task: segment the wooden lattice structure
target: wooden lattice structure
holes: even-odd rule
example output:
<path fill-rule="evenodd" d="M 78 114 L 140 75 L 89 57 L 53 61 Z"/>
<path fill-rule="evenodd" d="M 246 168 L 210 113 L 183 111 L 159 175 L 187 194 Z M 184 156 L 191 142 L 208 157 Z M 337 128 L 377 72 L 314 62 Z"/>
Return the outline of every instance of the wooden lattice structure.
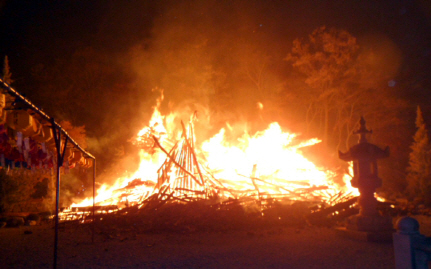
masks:
<path fill-rule="evenodd" d="M 193 120 L 191 120 L 186 128 L 183 122 L 181 122 L 183 130 L 181 138 L 172 148 L 168 153 L 160 144 L 157 138 L 153 137 L 155 142 L 167 155 L 166 161 L 163 164 L 158 171 L 158 179 L 156 187 L 159 191 L 159 196 L 162 197 L 167 194 L 172 195 L 175 193 L 175 197 L 195 197 L 206 198 L 208 194 L 208 186 L 207 177 L 202 173 L 194 147 L 195 140 Z"/>

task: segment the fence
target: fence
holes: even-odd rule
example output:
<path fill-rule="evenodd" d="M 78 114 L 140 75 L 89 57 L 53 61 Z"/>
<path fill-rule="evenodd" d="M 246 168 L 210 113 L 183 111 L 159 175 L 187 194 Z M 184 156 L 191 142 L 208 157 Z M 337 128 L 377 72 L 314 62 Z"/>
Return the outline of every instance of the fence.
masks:
<path fill-rule="evenodd" d="M 419 222 L 415 219 L 411 217 L 401 217 L 396 224 L 397 232 L 393 234 L 393 242 L 395 258 L 396 269 L 428 269 L 428 262 L 431 261 L 431 237 L 427 237 L 419 233 Z"/>

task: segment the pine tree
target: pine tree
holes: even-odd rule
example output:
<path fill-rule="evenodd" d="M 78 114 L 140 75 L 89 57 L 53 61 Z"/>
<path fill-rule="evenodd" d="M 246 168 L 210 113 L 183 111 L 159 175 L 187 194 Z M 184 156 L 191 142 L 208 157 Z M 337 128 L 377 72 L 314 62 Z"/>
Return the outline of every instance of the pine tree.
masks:
<path fill-rule="evenodd" d="M 5 56 L 4 61 L 2 76 L 3 81 L 9 84 L 10 86 L 12 82 L 13 84 L 13 80 L 11 79 L 12 73 L 10 72 L 9 61 L 7 56 Z"/>
<path fill-rule="evenodd" d="M 411 152 L 409 156 L 409 164 L 407 178 L 408 187 L 407 190 L 410 197 L 411 198 L 424 200 L 425 205 L 430 206 L 431 202 L 431 147 L 428 135 L 428 131 L 425 124 L 420 107 L 418 105 L 417 111 L 416 124 L 417 130 L 414 136 L 414 141 L 411 147 Z"/>

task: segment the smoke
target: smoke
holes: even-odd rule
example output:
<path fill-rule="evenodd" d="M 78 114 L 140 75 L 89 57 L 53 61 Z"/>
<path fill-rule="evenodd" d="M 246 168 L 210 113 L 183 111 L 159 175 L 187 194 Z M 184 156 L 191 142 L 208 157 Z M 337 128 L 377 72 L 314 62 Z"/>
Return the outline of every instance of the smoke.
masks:
<path fill-rule="evenodd" d="M 173 108 L 180 109 L 191 105 L 205 107 L 204 111 L 209 111 L 212 123 L 218 127 L 228 121 L 248 120 L 256 121 L 258 111 L 256 104 L 264 101 L 272 96 L 274 92 L 279 91 L 281 82 L 274 70 L 274 62 L 284 65 L 279 48 L 275 49 L 278 45 L 268 29 L 268 18 L 262 14 L 258 14 L 259 8 L 256 3 L 251 4 L 245 1 L 226 2 L 214 1 L 188 1 L 186 2 L 175 2 L 154 20 L 151 32 L 151 38 L 133 46 L 129 52 L 130 63 L 136 75 L 137 85 L 142 85 L 145 89 L 157 87 L 164 89 L 166 98 L 166 104 L 165 111 Z"/>
<path fill-rule="evenodd" d="M 369 69 L 369 76 L 374 73 L 374 80 L 387 81 L 393 80 L 397 76 L 403 60 L 403 56 L 401 51 L 395 43 L 389 38 L 386 35 L 373 33 L 375 34 L 368 34 L 363 36 L 359 39 L 362 51 L 363 59 Z M 373 78 L 369 78 L 370 80 Z"/>
<path fill-rule="evenodd" d="M 129 87 L 129 91 L 136 92 L 120 108 L 116 105 L 117 116 L 113 115 L 105 125 L 117 127 L 102 137 L 91 138 L 88 144 L 101 163 L 109 162 L 109 166 L 98 177 L 98 181 L 113 182 L 118 175 L 124 171 L 132 171 L 138 164 L 138 150 L 126 141 L 148 124 L 159 93 L 153 89 L 163 89 L 165 98 L 160 108 L 162 115 L 176 114 L 172 119 L 181 130 L 180 121 L 187 122 L 192 114 L 196 112 L 195 132 L 198 144 L 215 135 L 222 127 L 236 127 L 232 135 L 246 131 L 252 133 L 266 128 L 274 120 L 287 127 L 286 121 L 292 125 L 295 106 L 283 102 L 288 94 L 283 81 L 290 64 L 282 60 L 287 54 L 301 26 L 290 26 L 296 17 L 306 26 L 309 20 L 294 16 L 294 11 L 288 8 L 293 4 L 283 4 L 275 1 L 269 4 L 264 1 L 197 1 L 163 1 L 156 5 L 139 4 L 110 7 L 116 12 L 108 12 L 102 26 L 111 29 L 107 24 L 111 19 L 114 23 L 129 25 L 120 39 L 130 39 L 127 51 L 123 48 L 117 62 L 129 71 L 134 80 Z M 151 28 L 144 24 L 140 34 L 137 29 L 139 20 L 148 21 L 147 12 L 152 12 Z M 116 155 L 122 149 L 124 154 Z M 104 130 L 110 129 L 104 126 Z"/>
<path fill-rule="evenodd" d="M 196 136 L 199 142 L 210 138 L 224 126 L 241 126 L 240 133 L 246 129 L 250 133 L 266 128 L 270 122 L 276 121 L 296 133 L 301 130 L 302 113 L 296 102 L 291 89 L 300 78 L 292 76 L 290 64 L 283 60 L 290 51 L 293 39 L 305 37 L 318 27 L 328 22 L 324 15 L 324 9 L 312 0 L 303 4 L 280 1 L 197 1 L 159 1 L 155 4 L 138 4 L 118 5 L 113 1 L 102 26 L 111 29 L 108 23 L 112 20 L 120 40 L 124 42 L 117 60 L 133 79 L 128 90 L 133 93 L 116 110 L 118 117 L 114 114 L 102 129 L 110 130 L 105 136 L 91 139 L 88 145 L 102 162 L 111 162 L 111 168 L 104 170 L 99 178 L 105 182 L 111 180 L 121 171 L 132 171 L 137 164 L 138 150 L 126 141 L 148 124 L 158 95 L 153 89 L 163 89 L 165 98 L 160 108 L 162 115 L 176 113 L 174 120 L 180 126 L 180 120 L 187 122 L 190 116 L 197 110 L 198 120 L 195 124 Z M 375 36 L 364 39 L 364 47 L 369 53 L 367 58 L 373 70 L 389 79 L 396 74 L 402 59 L 395 45 L 385 38 Z M 342 10 L 332 20 L 340 19 L 339 25 L 347 18 Z"/>

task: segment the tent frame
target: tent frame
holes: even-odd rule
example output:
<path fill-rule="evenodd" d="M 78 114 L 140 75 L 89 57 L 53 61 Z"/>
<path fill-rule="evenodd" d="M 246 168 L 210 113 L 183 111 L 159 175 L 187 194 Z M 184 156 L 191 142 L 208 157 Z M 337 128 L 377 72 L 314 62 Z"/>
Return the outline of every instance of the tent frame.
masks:
<path fill-rule="evenodd" d="M 93 197 L 92 220 L 92 243 L 94 243 L 95 212 L 95 189 L 96 167 L 96 158 L 91 154 L 83 149 L 54 119 L 55 118 L 49 116 L 23 96 L 15 90 L 0 77 L 0 87 L 6 91 L 10 95 L 14 97 L 28 106 L 28 108 L 39 115 L 48 122 L 50 122 L 54 137 L 56 146 L 57 156 L 56 179 L 56 198 L 55 221 L 54 255 L 53 267 L 57 268 L 58 235 L 59 225 L 59 210 L 60 188 L 60 168 L 63 164 L 67 144 L 70 143 L 77 149 L 82 152 L 85 158 L 89 158 L 93 160 Z M 64 143 L 62 143 L 62 135 L 64 138 Z"/>

